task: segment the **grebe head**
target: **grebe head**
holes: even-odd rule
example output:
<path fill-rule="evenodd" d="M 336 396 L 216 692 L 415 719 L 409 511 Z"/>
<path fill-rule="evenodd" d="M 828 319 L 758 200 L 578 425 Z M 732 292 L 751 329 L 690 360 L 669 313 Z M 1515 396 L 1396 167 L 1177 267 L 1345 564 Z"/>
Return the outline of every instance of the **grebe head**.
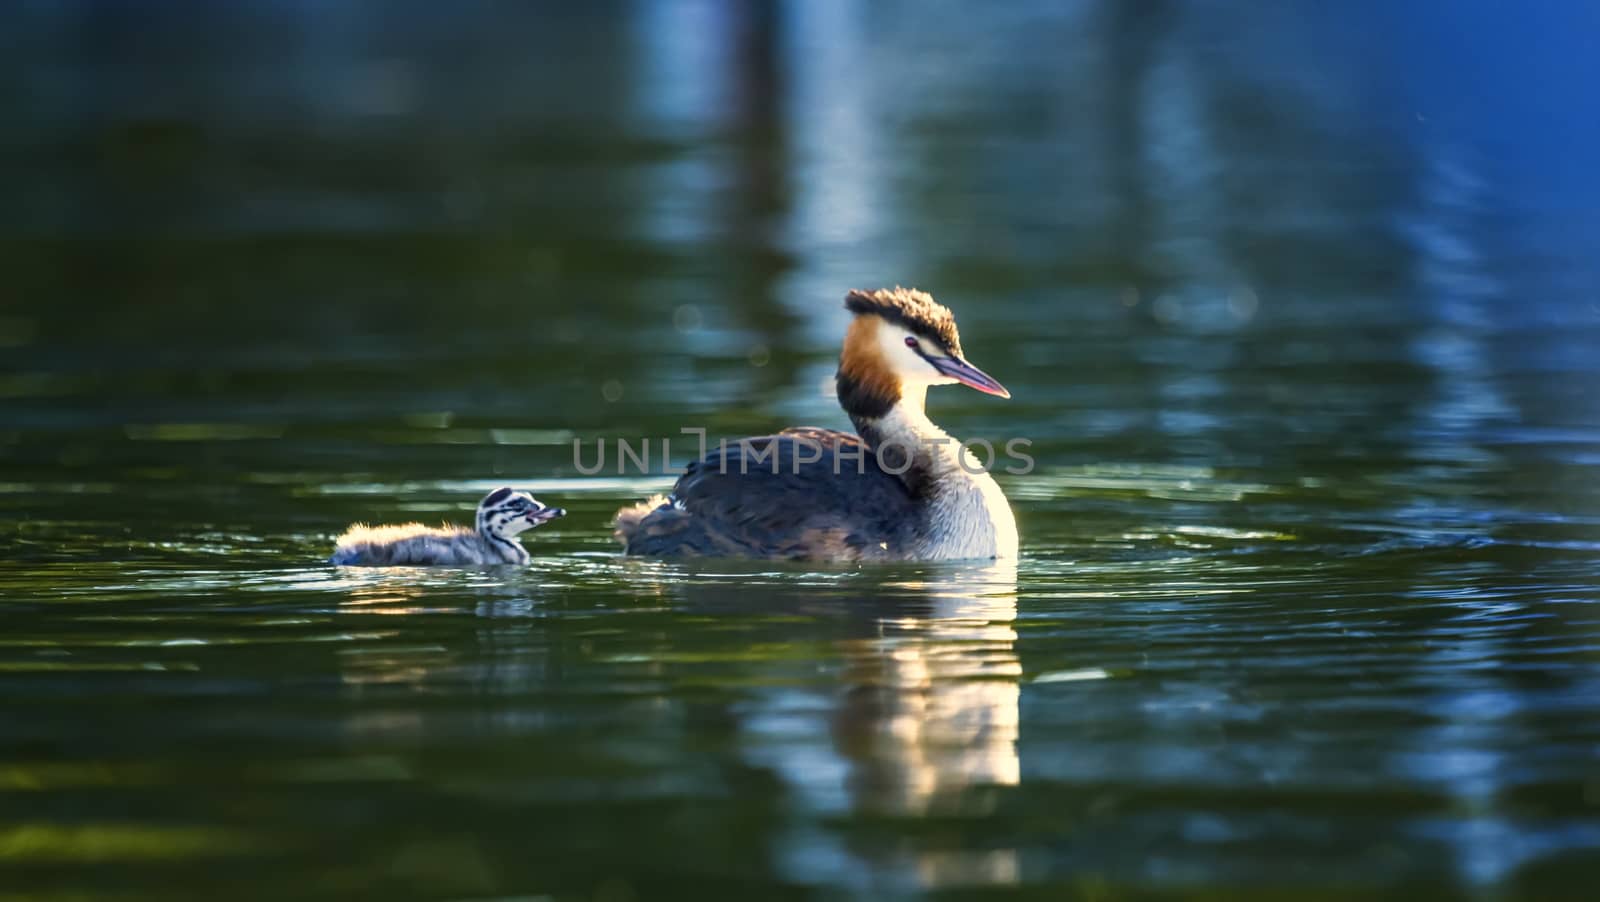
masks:
<path fill-rule="evenodd" d="M 924 292 L 899 287 L 868 292 L 858 290 L 848 293 L 844 306 L 855 315 L 845 340 L 839 371 L 839 400 L 852 415 L 878 417 L 913 391 L 918 398 L 929 385 L 962 384 L 988 394 L 1009 398 L 1009 393 L 1000 383 L 966 360 L 952 312 Z"/>
<path fill-rule="evenodd" d="M 511 487 L 503 487 L 489 494 L 478 505 L 476 522 L 479 532 L 510 537 L 553 519 L 566 515 L 564 509 L 546 506 L 527 493 L 514 491 Z"/>

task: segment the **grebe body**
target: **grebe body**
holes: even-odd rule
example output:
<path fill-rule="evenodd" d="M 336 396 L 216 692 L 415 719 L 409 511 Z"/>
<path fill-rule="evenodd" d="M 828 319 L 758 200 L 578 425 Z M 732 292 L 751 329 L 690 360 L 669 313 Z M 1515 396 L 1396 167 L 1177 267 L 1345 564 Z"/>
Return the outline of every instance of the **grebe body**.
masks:
<path fill-rule="evenodd" d="M 952 313 L 921 291 L 899 289 L 849 293 L 845 305 L 854 315 L 845 339 L 836 381 L 838 398 L 858 434 L 808 427 L 727 443 L 688 467 L 671 492 L 618 512 L 615 533 L 626 554 L 657 557 L 709 556 L 824 561 L 1007 559 L 1017 557 L 1018 539 L 1013 513 L 998 484 L 962 445 L 930 421 L 924 411 L 928 386 L 961 383 L 991 395 L 1010 397 L 1002 385 L 965 360 Z"/>
<path fill-rule="evenodd" d="M 425 566 L 526 565 L 531 558 L 517 537 L 520 533 L 566 514 L 563 509 L 546 506 L 526 493 L 516 492 L 508 487 L 493 491 L 478 504 L 474 528 L 455 526 L 430 527 L 417 523 L 380 526 L 354 525 L 338 538 L 330 564 L 356 566 Z"/>

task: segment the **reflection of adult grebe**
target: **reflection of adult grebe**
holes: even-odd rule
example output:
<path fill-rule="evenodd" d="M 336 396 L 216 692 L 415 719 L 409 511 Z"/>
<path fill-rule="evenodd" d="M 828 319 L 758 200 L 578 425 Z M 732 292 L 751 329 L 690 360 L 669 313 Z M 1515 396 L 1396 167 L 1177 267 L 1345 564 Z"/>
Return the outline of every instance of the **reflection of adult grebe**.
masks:
<path fill-rule="evenodd" d="M 882 617 L 876 636 L 842 642 L 844 693 L 830 723 L 837 747 L 855 762 L 849 783 L 860 807 L 896 813 L 917 813 L 957 801 L 963 792 L 986 786 L 1015 785 L 1021 779 L 1017 750 L 1021 666 L 1015 651 L 1015 569 L 1007 562 L 945 575 L 907 587 L 925 596 L 930 607 L 916 616 Z"/>
<path fill-rule="evenodd" d="M 563 509 L 546 506 L 526 493 L 513 492 L 512 488 L 501 488 L 486 496 L 478 505 L 474 530 L 463 527 L 429 527 L 417 523 L 375 527 L 358 524 L 346 531 L 337 541 L 331 564 L 381 566 L 527 564 L 531 557 L 515 537 L 522 532 L 565 514 Z"/>
<path fill-rule="evenodd" d="M 660 588 L 675 606 L 725 622 L 738 622 L 737 614 L 781 617 L 781 636 L 817 644 L 820 660 L 837 664 L 741 694 L 735 712 L 748 760 L 782 779 L 794 822 L 810 825 L 814 819 L 853 815 L 898 817 L 945 813 L 969 814 L 992 802 L 995 789 L 1019 785 L 1022 778 L 1018 749 L 1022 666 L 1017 653 L 1016 563 L 998 561 L 980 565 L 962 564 L 886 570 L 797 584 L 791 574 L 758 576 L 761 585 L 730 577 L 724 564 L 713 579 L 686 579 L 676 570 Z M 1018 852 L 1001 841 L 972 852 L 951 853 L 938 843 L 855 843 L 850 830 L 804 829 L 804 859 L 795 861 L 797 879 L 827 868 L 837 883 L 854 884 L 867 899 L 898 894 L 890 889 L 1004 885 L 1018 880 Z"/>
<path fill-rule="evenodd" d="M 1016 557 L 1018 540 L 1012 511 L 994 479 L 924 413 L 926 390 L 930 385 L 963 384 L 989 394 L 1010 397 L 1002 385 L 965 360 L 953 315 L 924 292 L 899 289 L 849 293 L 845 305 L 855 316 L 845 337 L 837 378 L 838 398 L 860 436 L 811 427 L 731 443 L 688 467 L 670 494 L 618 512 L 617 535 L 627 554 L 664 557 L 709 556 L 817 560 L 948 560 Z"/>

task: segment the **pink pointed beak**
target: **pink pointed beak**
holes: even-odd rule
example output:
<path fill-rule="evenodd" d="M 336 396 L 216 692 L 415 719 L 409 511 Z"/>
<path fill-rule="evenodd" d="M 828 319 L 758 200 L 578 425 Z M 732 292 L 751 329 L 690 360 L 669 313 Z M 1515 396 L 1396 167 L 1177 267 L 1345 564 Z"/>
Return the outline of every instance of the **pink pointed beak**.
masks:
<path fill-rule="evenodd" d="M 1010 399 L 1010 393 L 1002 384 L 965 360 L 954 357 L 935 357 L 929 359 L 933 366 L 941 373 L 967 386 L 984 393 Z"/>

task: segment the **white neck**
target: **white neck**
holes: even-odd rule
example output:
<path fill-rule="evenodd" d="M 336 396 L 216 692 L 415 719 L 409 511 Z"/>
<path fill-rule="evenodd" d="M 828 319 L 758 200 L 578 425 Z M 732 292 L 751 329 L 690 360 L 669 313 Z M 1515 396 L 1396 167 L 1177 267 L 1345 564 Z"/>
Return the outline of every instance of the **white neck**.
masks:
<path fill-rule="evenodd" d="M 919 556 L 930 559 L 969 559 L 992 558 L 1013 559 L 1017 556 L 1018 542 L 1014 516 L 1004 494 L 990 474 L 983 469 L 984 463 L 995 464 L 975 457 L 928 418 L 925 412 L 926 385 L 903 384 L 900 400 L 885 416 L 874 422 L 879 447 L 893 445 L 911 449 L 917 466 L 924 472 L 929 521 Z"/>
<path fill-rule="evenodd" d="M 499 529 L 491 525 L 480 517 L 478 523 L 478 533 L 489 546 L 500 556 L 510 563 L 519 564 L 527 564 L 532 558 L 516 536 L 508 536 Z"/>

